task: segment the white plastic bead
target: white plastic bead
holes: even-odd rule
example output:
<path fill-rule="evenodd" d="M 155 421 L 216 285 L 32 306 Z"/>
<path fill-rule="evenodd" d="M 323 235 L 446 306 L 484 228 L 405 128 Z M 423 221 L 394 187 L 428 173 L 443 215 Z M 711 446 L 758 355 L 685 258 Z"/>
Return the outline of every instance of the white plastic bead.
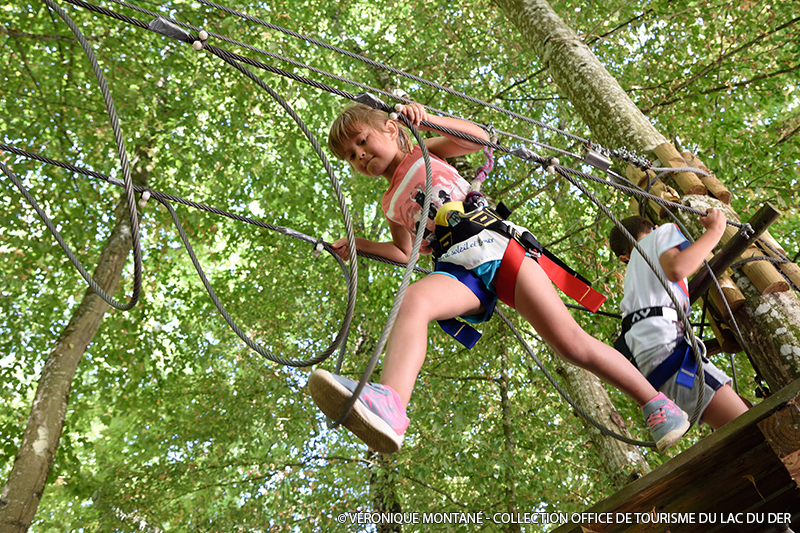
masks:
<path fill-rule="evenodd" d="M 193 48 L 198 51 L 202 50 L 203 48 L 203 43 L 200 41 L 195 41 L 193 44 Z"/>
<path fill-rule="evenodd" d="M 146 190 L 142 193 L 140 201 L 138 203 L 139 207 L 143 209 L 145 207 L 149 200 L 151 196 L 150 192 Z"/>
<path fill-rule="evenodd" d="M 394 110 L 399 113 L 402 112 L 403 108 L 403 104 L 399 103 L 398 103 L 394 105 Z"/>
<path fill-rule="evenodd" d="M 389 114 L 389 118 L 392 120 L 397 120 L 399 117 L 398 113 L 393 112 Z"/>
<path fill-rule="evenodd" d="M 206 30 L 201 30 L 198 34 L 201 41 L 205 41 L 208 40 L 209 36 L 208 32 L 204 31 Z"/>

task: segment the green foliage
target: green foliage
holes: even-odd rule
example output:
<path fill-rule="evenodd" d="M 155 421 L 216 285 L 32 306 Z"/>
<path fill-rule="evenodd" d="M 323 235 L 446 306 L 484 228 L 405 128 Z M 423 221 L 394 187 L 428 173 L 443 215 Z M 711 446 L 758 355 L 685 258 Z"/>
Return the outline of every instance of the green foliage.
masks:
<path fill-rule="evenodd" d="M 251 352 L 227 326 L 205 292 L 166 211 L 151 200 L 142 218 L 145 279 L 143 301 L 130 313 L 110 312 L 84 357 L 75 378 L 59 452 L 32 531 L 275 531 L 364 530 L 335 520 L 344 511 L 370 511 L 379 498 L 369 488 L 374 472 L 393 485 L 405 512 L 509 511 L 575 512 L 608 493 L 600 465 L 586 441 L 583 425 L 499 325 L 488 326 L 479 347 L 466 352 L 431 326 L 430 352 L 410 407 L 411 425 L 402 451 L 376 465 L 359 442 L 343 430 L 330 431 L 305 392 L 306 370 L 280 367 Z M 565 0 L 554 3 L 661 131 L 697 153 L 734 192 L 735 207 L 746 216 L 767 200 L 782 205 L 786 214 L 771 232 L 792 256 L 797 253 L 798 53 L 795 3 L 660 1 L 613 6 Z M 209 54 L 106 17 L 68 6 L 101 60 L 121 121 L 128 154 L 144 149 L 152 160 L 151 188 L 332 241 L 345 233 L 341 215 L 321 163 L 292 120 L 250 81 Z M 486 0 L 457 5 L 439 0 L 408 3 L 277 1 L 228 6 L 397 67 L 582 136 L 591 136 L 502 13 Z M 180 205 L 175 207 L 218 296 L 243 330 L 277 355 L 305 359 L 328 346 L 344 313 L 346 285 L 335 261 L 324 255 L 312 259 L 311 245 Z M 3 6 L 0 128 L 7 143 L 120 177 L 112 136 L 94 76 L 67 27 L 41 3 Z M 8 179 L 0 200 L 0 388 L 5 407 L 0 413 L 0 474 L 10 471 L 43 361 L 86 290 L 85 285 Z M 510 158 L 501 158 L 487 185 L 488 193 L 517 209 L 514 217 L 569 263 L 598 282 L 610 298 L 604 309 L 612 312 L 621 294 L 621 274 L 603 245 L 609 225 L 572 186 Z M 57 168 L 3 155 L 56 222 L 75 253 L 91 269 L 110 230 L 119 189 Z M 359 62 L 190 1 L 145 6 L 257 47 L 381 89 L 386 81 Z M 382 328 L 402 272 L 399 268 L 361 261 L 358 302 L 343 374 L 360 375 Z M 571 140 L 395 76 L 388 80 L 421 102 L 555 147 L 577 151 Z M 342 99 L 252 68 L 294 106 L 321 143 Z M 359 236 L 389 238 L 378 203 L 384 183 L 351 176 L 345 165 L 335 162 Z M 603 341 L 612 340 L 617 321 L 576 313 L 583 326 Z M 510 351 L 508 407 L 501 404 L 499 347 Z M 637 436 L 646 437 L 634 404 L 610 391 Z M 627 211 L 627 199 L 616 191 L 594 190 L 618 214 Z M 315 79 L 319 76 L 216 40 L 219 45 Z M 752 368 L 737 359 L 743 393 L 753 400 Z M 134 274 L 127 268 L 117 298 L 129 296 Z M 108 7 L 144 21 L 149 17 L 114 3 Z M 356 93 L 348 84 L 323 78 L 322 82 Z M 510 420 L 513 444 L 503 427 Z M 653 465 L 664 459 L 648 453 Z"/>

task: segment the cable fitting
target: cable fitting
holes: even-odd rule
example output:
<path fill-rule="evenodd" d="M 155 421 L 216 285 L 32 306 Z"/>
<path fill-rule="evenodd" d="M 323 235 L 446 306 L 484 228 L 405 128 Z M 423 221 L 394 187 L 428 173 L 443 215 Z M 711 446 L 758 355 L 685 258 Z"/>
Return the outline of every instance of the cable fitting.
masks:
<path fill-rule="evenodd" d="M 209 38 L 209 34 L 205 30 L 201 30 L 198 35 L 199 39 L 193 42 L 193 48 L 198 51 L 202 50 L 205 46 Z"/>
<path fill-rule="evenodd" d="M 398 120 L 399 116 L 403 109 L 403 104 L 399 103 L 398 103 L 394 105 L 394 111 L 389 114 L 389 118 L 392 120 Z"/>
<path fill-rule="evenodd" d="M 560 160 L 556 157 L 551 157 L 542 163 L 543 170 L 544 168 L 545 173 L 551 174 L 555 174 L 555 166 L 560 164 Z"/>
<path fill-rule="evenodd" d="M 754 229 L 752 227 L 749 223 L 743 223 L 739 230 L 740 235 L 744 238 L 749 240 L 755 233 Z"/>
<path fill-rule="evenodd" d="M 497 143 L 499 137 L 492 123 L 490 123 L 486 125 L 485 129 L 488 135 L 490 143 L 495 144 Z"/>
<path fill-rule="evenodd" d="M 605 155 L 587 146 L 585 149 L 584 161 L 585 163 L 594 167 L 603 172 L 606 172 L 610 167 L 612 163 L 611 159 Z"/>
<path fill-rule="evenodd" d="M 320 237 L 315 244 L 314 249 L 312 253 L 312 257 L 315 259 L 319 257 L 320 253 L 324 250 L 324 247 L 322 239 Z"/>
<path fill-rule="evenodd" d="M 353 101 L 366 105 L 374 109 L 384 110 L 388 112 L 391 108 L 387 104 L 381 100 L 376 96 L 367 92 L 363 92 L 356 95 L 353 99 Z"/>
<path fill-rule="evenodd" d="M 190 33 L 163 17 L 159 16 L 158 18 L 152 20 L 148 25 L 148 29 L 168 37 L 188 43 L 194 41 L 193 37 Z"/>
<path fill-rule="evenodd" d="M 510 154 L 519 158 L 523 160 L 537 162 L 541 162 L 542 158 L 535 153 L 528 149 L 524 147 L 519 147 L 509 151 Z"/>
<path fill-rule="evenodd" d="M 149 200 L 151 196 L 151 194 L 149 190 L 144 190 L 141 195 L 141 199 L 139 200 L 138 205 L 141 209 L 144 209 Z"/>

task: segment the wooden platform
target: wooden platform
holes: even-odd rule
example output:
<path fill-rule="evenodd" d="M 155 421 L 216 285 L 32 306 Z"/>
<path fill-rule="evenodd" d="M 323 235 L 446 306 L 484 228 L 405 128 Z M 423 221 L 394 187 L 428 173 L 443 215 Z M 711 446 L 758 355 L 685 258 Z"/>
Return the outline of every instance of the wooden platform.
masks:
<path fill-rule="evenodd" d="M 556 529 L 556 533 L 621 532 L 684 533 L 694 532 L 769 533 L 782 530 L 769 523 L 771 519 L 790 519 L 792 531 L 800 532 L 800 379 L 774 394 L 725 427 L 703 439 L 686 451 L 587 510 L 581 515 L 572 515 L 571 522 Z M 671 516 L 657 515 L 643 518 L 644 513 L 676 513 Z M 634 513 L 640 513 L 638 521 Z"/>

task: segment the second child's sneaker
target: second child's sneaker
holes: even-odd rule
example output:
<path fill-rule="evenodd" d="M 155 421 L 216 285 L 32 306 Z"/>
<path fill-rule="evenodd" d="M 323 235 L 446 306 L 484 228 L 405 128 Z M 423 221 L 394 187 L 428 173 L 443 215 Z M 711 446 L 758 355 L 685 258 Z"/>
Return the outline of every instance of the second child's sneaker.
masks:
<path fill-rule="evenodd" d="M 642 407 L 643 413 L 659 452 L 663 452 L 677 442 L 689 428 L 690 424 L 687 414 L 662 393 L 655 397 Z"/>
<path fill-rule="evenodd" d="M 363 389 L 343 425 L 369 446 L 379 452 L 386 454 L 395 453 L 400 449 L 405 431 L 409 423 L 397 393 L 389 387 L 373 383 L 367 383 Z M 316 369 L 310 374 L 308 385 L 313 400 L 328 418 L 335 420 L 339 418 L 347 403 L 358 385 L 357 381 L 338 375 L 332 374 L 322 369 Z"/>

